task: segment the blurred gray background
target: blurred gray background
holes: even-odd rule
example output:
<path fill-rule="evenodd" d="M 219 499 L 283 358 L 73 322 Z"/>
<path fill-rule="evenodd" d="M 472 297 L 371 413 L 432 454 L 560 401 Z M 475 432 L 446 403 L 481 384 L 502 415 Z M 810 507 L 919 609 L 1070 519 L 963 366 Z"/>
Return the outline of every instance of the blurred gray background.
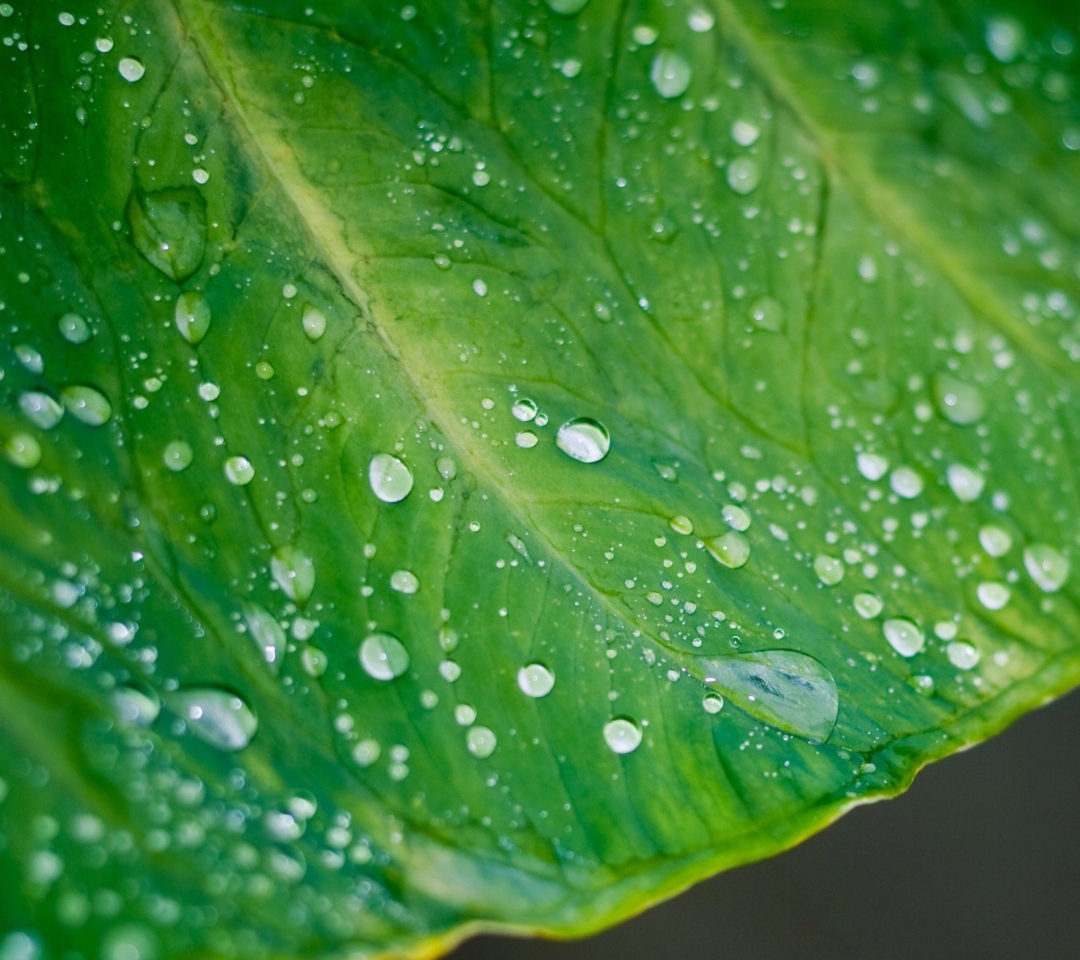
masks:
<path fill-rule="evenodd" d="M 1074 694 L 1028 716 L 990 742 L 925 769 L 904 797 L 857 809 L 799 847 L 773 859 L 722 874 L 612 930 L 588 940 L 565 943 L 485 937 L 466 942 L 451 960 L 790 960 L 1080 960 L 1080 694 Z"/>

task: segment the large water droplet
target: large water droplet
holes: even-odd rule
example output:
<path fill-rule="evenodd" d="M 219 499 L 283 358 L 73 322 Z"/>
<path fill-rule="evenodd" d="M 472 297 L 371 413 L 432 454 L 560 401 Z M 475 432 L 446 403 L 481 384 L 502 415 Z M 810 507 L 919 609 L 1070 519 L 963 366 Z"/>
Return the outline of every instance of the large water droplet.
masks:
<path fill-rule="evenodd" d="M 390 681 L 404 674 L 410 663 L 409 654 L 397 638 L 385 633 L 375 633 L 368 636 L 361 645 L 359 655 L 361 665 L 366 673 L 374 679 L 382 681 Z"/>
<path fill-rule="evenodd" d="M 771 725 L 800 737 L 824 741 L 829 737 L 835 724 L 839 705 L 838 689 L 830 671 L 814 658 L 798 652 L 787 650 L 767 650 L 704 661 L 705 682 L 720 691 L 741 709 Z"/>
<path fill-rule="evenodd" d="M 1047 593 L 1058 592 L 1066 582 L 1069 572 L 1069 561 L 1057 550 L 1047 544 L 1032 544 L 1024 549 L 1024 563 L 1029 574 L 1039 589 Z"/>
<path fill-rule="evenodd" d="M 83 344 L 92 338 L 92 332 L 90 326 L 84 318 L 74 313 L 67 313 L 60 317 L 58 324 L 59 330 L 64 339 L 73 344 Z"/>
<path fill-rule="evenodd" d="M 48 394 L 37 391 L 23 392 L 19 397 L 18 404 L 21 412 L 32 424 L 43 430 L 49 430 L 55 427 L 63 417 L 64 409 L 61 403 Z"/>
<path fill-rule="evenodd" d="M 325 334 L 327 322 L 325 314 L 320 310 L 312 305 L 305 305 L 302 321 L 303 330 L 308 339 L 313 342 L 318 341 Z"/>
<path fill-rule="evenodd" d="M 603 734 L 605 741 L 610 749 L 617 754 L 627 754 L 636 750 L 641 745 L 643 734 L 637 723 L 627 718 L 619 717 L 608 722 L 603 729 Z"/>
<path fill-rule="evenodd" d="M 311 558 L 294 545 L 286 545 L 275 550 L 271 562 L 271 573 L 277 584 L 288 597 L 301 605 L 305 604 L 311 595 L 315 581 L 315 567 Z"/>
<path fill-rule="evenodd" d="M 182 472 L 193 462 L 193 452 L 191 447 L 186 441 L 175 441 L 168 444 L 163 451 L 163 462 L 166 468 L 173 472 Z"/>
<path fill-rule="evenodd" d="M 497 739 L 495 734 L 490 728 L 483 726 L 473 726 L 466 732 L 466 742 L 469 752 L 474 756 L 480 759 L 484 759 L 492 755 L 497 745 Z"/>
<path fill-rule="evenodd" d="M 373 457 L 369 466 L 369 481 L 372 489 L 379 500 L 388 503 L 397 503 L 406 498 L 413 488 L 413 476 L 406 464 L 390 454 L 380 453 Z"/>
<path fill-rule="evenodd" d="M 130 83 L 134 83 L 142 79 L 145 73 L 145 67 L 139 59 L 132 57 L 123 57 L 118 64 L 118 71 L 123 79 Z"/>
<path fill-rule="evenodd" d="M 692 69 L 688 61 L 677 52 L 667 49 L 660 51 L 653 60 L 650 77 L 654 87 L 659 95 L 666 99 L 677 98 L 687 91 L 692 78 Z"/>
<path fill-rule="evenodd" d="M 73 417 L 85 424 L 92 426 L 102 426 L 111 418 L 112 408 L 108 399 L 99 391 L 91 386 L 75 385 L 64 388 L 61 393 L 64 404 Z"/>
<path fill-rule="evenodd" d="M 565 423 L 559 428 L 556 439 L 557 446 L 570 457 L 584 463 L 594 463 L 603 460 L 610 450 L 610 437 L 606 428 L 596 420 L 589 418 L 576 418 Z"/>
<path fill-rule="evenodd" d="M 170 707 L 187 722 L 189 729 L 204 741 L 222 750 L 237 751 L 247 747 L 257 731 L 258 723 L 256 716 L 245 700 L 235 693 L 215 687 L 197 687 L 179 691 L 168 697 Z"/>
<path fill-rule="evenodd" d="M 750 157 L 740 157 L 731 161 L 727 166 L 726 179 L 729 186 L 734 192 L 740 195 L 747 195 L 754 191 L 761 181 L 761 170 L 757 161 Z"/>
<path fill-rule="evenodd" d="M 279 623 L 265 608 L 253 602 L 245 602 L 242 608 L 251 638 L 255 642 L 267 663 L 275 670 L 279 668 L 286 649 L 286 638 L 283 630 Z"/>
<path fill-rule="evenodd" d="M 933 379 L 934 397 L 939 410 L 946 419 L 957 425 L 969 425 L 981 419 L 985 413 L 985 401 L 979 389 L 972 385 L 963 382 L 947 374 L 936 374 Z"/>
<path fill-rule="evenodd" d="M 882 625 L 883 634 L 888 642 L 898 654 L 904 657 L 911 657 L 922 651 L 925 645 L 925 635 L 922 629 L 912 621 L 905 618 L 886 619 Z"/>
<path fill-rule="evenodd" d="M 132 193 L 127 208 L 127 215 L 135 247 L 149 263 L 176 282 L 183 281 L 198 269 L 205 253 L 207 224 L 205 199 L 195 187 L 167 189 L 145 194 L 138 191 Z"/>
<path fill-rule="evenodd" d="M 211 320 L 211 313 L 209 305 L 202 293 L 195 291 L 189 291 L 182 294 L 177 298 L 174 317 L 176 326 L 183 338 L 191 345 L 196 345 L 206 336 Z"/>
<path fill-rule="evenodd" d="M 735 529 L 720 536 L 706 541 L 706 547 L 709 553 L 718 561 L 725 566 L 734 569 L 744 566 L 750 557 L 750 544 L 746 537 Z"/>
<path fill-rule="evenodd" d="M 519 669 L 517 676 L 517 682 L 520 689 L 527 697 L 540 698 L 549 694 L 554 686 L 555 680 L 554 675 L 543 663 L 533 662 Z"/>

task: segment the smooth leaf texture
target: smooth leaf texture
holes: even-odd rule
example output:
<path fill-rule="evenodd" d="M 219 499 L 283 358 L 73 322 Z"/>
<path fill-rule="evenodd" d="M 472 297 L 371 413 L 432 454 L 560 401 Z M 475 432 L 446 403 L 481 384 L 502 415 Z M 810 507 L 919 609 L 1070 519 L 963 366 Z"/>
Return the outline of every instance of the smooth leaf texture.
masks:
<path fill-rule="evenodd" d="M 782 850 L 858 803 L 900 792 L 921 765 L 986 736 L 1080 679 L 1076 574 L 1080 221 L 1076 12 L 1043 2 L 740 0 L 645 2 L 290 0 L 14 0 L 0 5 L 0 322 L 3 326 L 0 491 L 0 956 L 4 960 L 431 955 L 479 927 L 582 934 L 619 919 L 711 872 Z"/>

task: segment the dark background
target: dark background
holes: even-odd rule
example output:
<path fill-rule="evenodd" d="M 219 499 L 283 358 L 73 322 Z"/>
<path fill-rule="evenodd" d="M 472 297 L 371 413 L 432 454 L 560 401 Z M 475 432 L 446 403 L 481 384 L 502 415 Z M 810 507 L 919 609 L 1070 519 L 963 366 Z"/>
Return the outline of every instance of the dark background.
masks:
<path fill-rule="evenodd" d="M 484 937 L 468 942 L 451 956 L 455 960 L 795 960 L 1080 960 L 1080 693 L 1032 713 L 991 741 L 923 770 L 908 793 L 895 800 L 858 808 L 802 845 L 773 859 L 724 873 L 614 929 L 588 940 L 564 943 Z"/>

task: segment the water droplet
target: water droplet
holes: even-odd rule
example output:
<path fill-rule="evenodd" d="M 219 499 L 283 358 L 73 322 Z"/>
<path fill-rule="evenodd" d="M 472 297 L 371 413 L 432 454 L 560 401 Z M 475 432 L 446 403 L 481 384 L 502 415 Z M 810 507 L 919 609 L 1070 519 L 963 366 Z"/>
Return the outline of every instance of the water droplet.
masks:
<path fill-rule="evenodd" d="M 905 618 L 886 619 L 881 626 L 886 639 L 896 652 L 907 659 L 922 651 L 925 645 L 925 636 L 923 630 L 913 622 Z"/>
<path fill-rule="evenodd" d="M 692 521 L 687 517 L 683 515 L 678 515 L 670 519 L 669 525 L 673 531 L 682 535 L 688 535 L 692 534 L 694 529 Z"/>
<path fill-rule="evenodd" d="M 722 508 L 721 515 L 724 522 L 737 531 L 743 532 L 748 529 L 751 524 L 751 518 L 748 512 L 740 506 L 733 504 L 727 504 Z"/>
<path fill-rule="evenodd" d="M 748 195 L 759 185 L 761 178 L 761 170 L 757 161 L 749 157 L 740 157 L 731 161 L 727 166 L 726 179 L 729 186 L 734 192 L 740 195 Z"/>
<path fill-rule="evenodd" d="M 195 272 L 201 264 L 205 253 L 207 226 L 205 201 L 200 191 L 193 187 L 167 189 L 145 194 L 134 190 L 127 206 L 127 215 L 132 234 L 132 240 L 140 254 L 153 266 L 174 281 L 181 282 Z"/>
<path fill-rule="evenodd" d="M 1011 597 L 1011 590 L 1006 584 L 994 581 L 980 582 L 976 589 L 976 594 L 979 601 L 986 609 L 994 611 L 1002 609 L 1008 604 Z"/>
<path fill-rule="evenodd" d="M 58 401 L 48 394 L 37 391 L 28 391 L 20 395 L 18 403 L 21 412 L 33 425 L 43 430 L 49 430 L 55 427 L 63 417 L 64 408 Z"/>
<path fill-rule="evenodd" d="M 399 459 L 389 454 L 379 453 L 372 458 L 369 468 L 369 481 L 372 489 L 379 500 L 388 503 L 397 503 L 406 498 L 413 488 L 413 476 L 408 467 Z"/>
<path fill-rule="evenodd" d="M 576 418 L 565 423 L 559 428 L 556 439 L 558 448 L 575 460 L 585 463 L 594 463 L 603 460 L 608 454 L 610 447 L 610 437 L 606 428 L 599 422 L 590 418 Z"/>
<path fill-rule="evenodd" d="M 225 461 L 224 470 L 226 477 L 230 483 L 239 486 L 247 485 L 254 479 L 255 471 L 249 460 L 243 456 L 232 456 Z"/>
<path fill-rule="evenodd" d="M 822 583 L 829 586 L 839 584 L 844 578 L 845 571 L 842 561 L 836 558 L 825 555 L 820 555 L 815 558 L 813 565 L 815 572 Z"/>
<path fill-rule="evenodd" d="M 574 16 L 587 6 L 590 0 L 547 0 L 549 8 L 555 12 L 567 16 Z"/>
<path fill-rule="evenodd" d="M 73 344 L 82 344 L 90 340 L 92 336 L 91 328 L 85 319 L 76 313 L 66 313 L 58 319 L 58 326 L 59 330 L 64 339 Z"/>
<path fill-rule="evenodd" d="M 538 407 L 536 403 L 530 399 L 524 398 L 515 402 L 511 409 L 511 413 L 516 419 L 522 422 L 531 422 L 536 416 L 538 411 Z"/>
<path fill-rule="evenodd" d="M 518 432 L 515 437 L 515 442 L 518 447 L 524 449 L 532 449 L 538 444 L 538 436 L 532 431 L 527 430 Z"/>
<path fill-rule="evenodd" d="M 439 672 L 443 679 L 450 683 L 455 682 L 461 675 L 461 666 L 454 661 L 448 660 L 441 662 L 438 668 Z"/>
<path fill-rule="evenodd" d="M 173 472 L 180 472 L 186 469 L 193 462 L 193 451 L 190 445 L 184 441 L 175 441 L 168 444 L 163 451 L 163 462 L 166 468 Z"/>
<path fill-rule="evenodd" d="M 160 713 L 160 702 L 154 693 L 149 694 L 130 686 L 119 686 L 113 692 L 111 697 L 114 708 L 122 721 L 131 724 L 145 727 L 151 725 Z"/>
<path fill-rule="evenodd" d="M 1000 557 L 1008 553 L 1012 546 L 1012 537 L 1008 532 L 999 526 L 987 525 L 979 529 L 979 541 L 985 552 L 992 557 Z"/>
<path fill-rule="evenodd" d="M 864 592 L 855 595 L 853 599 L 853 605 L 857 614 L 864 619 L 872 619 L 877 617 L 883 610 L 883 604 L 880 598 L 873 594 Z"/>
<path fill-rule="evenodd" d="M 610 749 L 617 754 L 627 754 L 636 750 L 641 745 L 643 734 L 637 723 L 627 718 L 619 717 L 607 722 L 602 730 L 605 741 Z"/>
<path fill-rule="evenodd" d="M 923 481 L 920 475 L 910 467 L 902 466 L 892 471 L 890 478 L 890 486 L 894 493 L 905 499 L 913 499 L 921 494 L 923 487 Z"/>
<path fill-rule="evenodd" d="M 301 606 L 309 599 L 314 587 L 316 576 L 314 564 L 311 558 L 294 545 L 286 545 L 275 550 L 271 560 L 271 573 L 274 580 L 287 596 Z"/>
<path fill-rule="evenodd" d="M 653 60 L 650 77 L 654 87 L 659 95 L 666 99 L 677 98 L 687 91 L 692 78 L 692 70 L 688 61 L 678 53 L 669 49 L 660 51 Z"/>
<path fill-rule="evenodd" d="M 1024 565 L 1033 580 L 1042 592 L 1051 593 L 1059 591 L 1067 581 L 1070 565 L 1068 559 L 1051 546 L 1044 544 L 1032 544 L 1024 549 Z"/>
<path fill-rule="evenodd" d="M 440 628 L 438 637 L 439 645 L 444 652 L 449 653 L 457 648 L 459 641 L 459 636 L 456 630 L 445 625 Z"/>
<path fill-rule="evenodd" d="M 7 460 L 15 466 L 24 469 L 32 469 L 40 463 L 42 453 L 40 445 L 34 436 L 23 433 L 18 433 L 11 436 L 4 445 L 4 454 Z"/>
<path fill-rule="evenodd" d="M 246 602 L 241 606 L 251 637 L 259 649 L 267 663 L 278 668 L 286 650 L 286 637 L 278 621 L 263 607 L 253 602 Z"/>
<path fill-rule="evenodd" d="M 883 478 L 889 469 L 889 462 L 887 458 L 881 455 L 872 453 L 859 453 L 856 459 L 857 469 L 862 476 L 869 481 L 876 482 Z"/>
<path fill-rule="evenodd" d="M 118 70 L 123 79 L 130 83 L 134 83 L 142 79 L 145 73 L 145 68 L 141 61 L 133 57 L 125 57 L 120 60 L 118 66 Z"/>
<path fill-rule="evenodd" d="M 688 19 L 688 25 L 693 32 L 700 33 L 705 33 L 711 31 L 715 23 L 715 15 L 709 10 L 702 7 L 696 7 L 689 12 Z"/>
<path fill-rule="evenodd" d="M 724 705 L 724 700 L 719 694 L 707 694 L 703 699 L 702 704 L 705 711 L 712 715 L 720 713 Z"/>
<path fill-rule="evenodd" d="M 102 426 L 111 418 L 112 408 L 108 399 L 101 392 L 89 386 L 75 385 L 64 388 L 61 393 L 66 409 L 78 420 L 90 426 Z"/>
<path fill-rule="evenodd" d="M 480 759 L 484 759 L 492 755 L 497 745 L 497 739 L 495 733 L 490 729 L 484 726 L 473 726 L 466 732 L 466 742 L 469 752 L 474 756 Z"/>
<path fill-rule="evenodd" d="M 358 742 L 354 747 L 352 752 L 352 756 L 357 765 L 363 768 L 371 767 L 379 758 L 381 754 L 381 747 L 377 740 L 371 739 L 365 739 Z"/>
<path fill-rule="evenodd" d="M 475 722 L 477 715 L 476 709 L 470 705 L 466 704 L 458 704 L 454 710 L 454 717 L 459 726 L 470 726 Z"/>
<path fill-rule="evenodd" d="M 325 674 L 327 668 L 329 663 L 328 658 L 324 651 L 314 646 L 309 646 L 304 648 L 301 654 L 301 663 L 305 673 L 314 678 L 318 678 Z"/>
<path fill-rule="evenodd" d="M 442 478 L 447 481 L 452 480 L 456 477 L 456 464 L 450 457 L 441 457 L 436 460 L 436 468 Z"/>
<path fill-rule="evenodd" d="M 29 373 L 39 376 L 43 374 L 45 366 L 43 357 L 37 349 L 27 344 L 17 344 L 13 348 L 17 360 Z"/>
<path fill-rule="evenodd" d="M 309 304 L 304 307 L 302 322 L 303 330 L 308 339 L 313 342 L 318 341 L 325 334 L 327 322 L 325 314 L 321 310 Z"/>
<path fill-rule="evenodd" d="M 540 698 L 548 695 L 553 688 L 555 681 L 554 675 L 543 663 L 533 662 L 519 669 L 517 676 L 517 682 L 520 689 L 527 697 Z"/>
<path fill-rule="evenodd" d="M 390 681 L 404 674 L 410 663 L 409 654 L 397 638 L 385 633 L 375 633 L 368 636 L 361 645 L 359 655 L 361 665 L 366 673 L 374 679 L 382 681 Z"/>
<path fill-rule="evenodd" d="M 936 374 L 933 379 L 934 397 L 939 410 L 946 419 L 957 425 L 969 425 L 981 419 L 985 413 L 985 401 L 980 391 L 974 386 L 963 382 L 947 374 Z"/>
<path fill-rule="evenodd" d="M 953 464 L 947 468 L 947 481 L 954 494 L 961 502 L 968 503 L 977 500 L 983 491 L 985 484 L 985 479 L 980 472 L 969 467 L 959 464 Z"/>
<path fill-rule="evenodd" d="M 752 324 L 756 329 L 778 333 L 783 332 L 785 321 L 785 312 L 783 306 L 774 298 L 766 296 L 754 301 L 749 310 L 749 316 Z"/>
<path fill-rule="evenodd" d="M 175 324 L 182 337 L 191 345 L 196 345 L 203 339 L 207 332 L 211 321 L 211 313 L 209 305 L 202 293 L 195 291 L 189 291 L 181 294 L 177 299 L 175 310 Z"/>
<path fill-rule="evenodd" d="M 758 139 L 760 135 L 760 128 L 755 124 L 751 122 L 743 120 L 736 120 L 732 125 L 731 132 L 732 139 L 741 146 L 748 147 L 753 145 Z"/>
<path fill-rule="evenodd" d="M 1021 23 L 1012 17 L 1002 16 L 996 16 L 989 19 L 986 26 L 986 40 L 987 46 L 993 56 L 1001 63 L 1011 63 L 1018 56 L 1024 41 L 1024 29 Z"/>
<path fill-rule="evenodd" d="M 750 555 L 750 544 L 744 535 L 737 531 L 733 530 L 705 542 L 709 553 L 718 561 L 725 566 L 734 569 L 740 568 L 746 564 Z"/>
<path fill-rule="evenodd" d="M 829 737 L 835 724 L 839 705 L 839 694 L 831 672 L 817 660 L 804 654 L 787 650 L 767 650 L 704 661 L 705 683 L 718 689 L 742 710 L 780 729 L 797 736 L 824 741 Z"/>
<path fill-rule="evenodd" d="M 198 687 L 179 691 L 171 695 L 169 702 L 170 707 L 185 720 L 193 733 L 206 742 L 219 749 L 231 751 L 237 751 L 247 747 L 257 730 L 258 721 L 251 707 L 237 694 L 223 689 L 211 687 Z"/>
<path fill-rule="evenodd" d="M 393 590 L 408 595 L 415 594 L 419 588 L 419 581 L 416 575 L 410 571 L 406 570 L 396 570 L 391 574 L 390 581 L 390 585 Z"/>
<path fill-rule="evenodd" d="M 648 25 L 636 25 L 632 31 L 633 41 L 641 46 L 651 46 L 658 38 L 658 33 L 656 29 Z"/>
<path fill-rule="evenodd" d="M 980 659 L 979 651 L 970 643 L 963 641 L 953 641 L 946 646 L 946 655 L 954 667 L 963 670 L 969 670 L 975 667 Z"/>

